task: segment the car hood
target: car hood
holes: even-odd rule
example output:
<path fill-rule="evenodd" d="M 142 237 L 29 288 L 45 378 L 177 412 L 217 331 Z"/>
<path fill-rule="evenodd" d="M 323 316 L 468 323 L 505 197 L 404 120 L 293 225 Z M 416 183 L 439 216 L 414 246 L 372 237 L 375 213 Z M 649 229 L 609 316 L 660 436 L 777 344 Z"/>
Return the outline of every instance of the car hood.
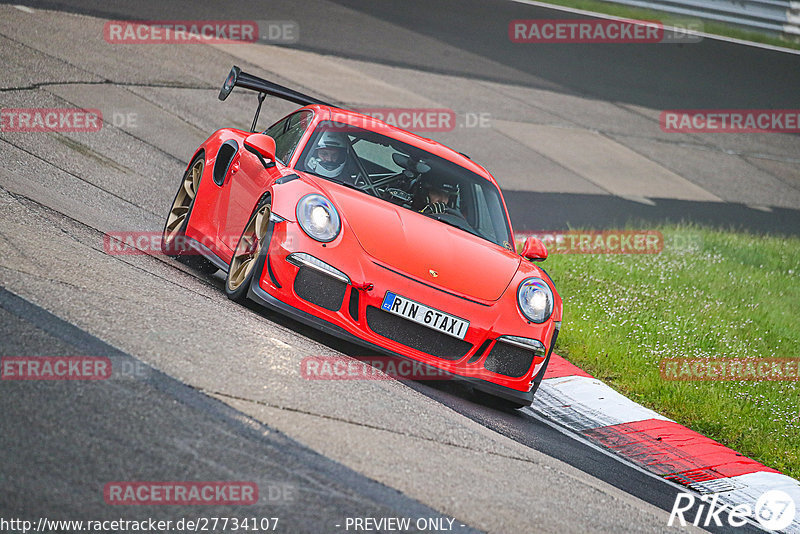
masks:
<path fill-rule="evenodd" d="M 494 301 L 500 298 L 508 286 L 520 265 L 520 257 L 511 251 L 481 238 L 431 218 L 360 192 L 315 177 L 316 183 L 340 210 L 340 214 L 367 254 L 382 264 L 429 284 L 477 299 Z"/>

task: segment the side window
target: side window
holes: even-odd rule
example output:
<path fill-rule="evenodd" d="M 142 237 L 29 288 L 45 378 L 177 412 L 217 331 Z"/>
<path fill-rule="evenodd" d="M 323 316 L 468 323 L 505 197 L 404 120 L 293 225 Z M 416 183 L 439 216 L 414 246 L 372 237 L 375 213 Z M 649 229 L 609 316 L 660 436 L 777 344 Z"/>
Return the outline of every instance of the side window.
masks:
<path fill-rule="evenodd" d="M 313 115 L 311 111 L 305 110 L 291 115 L 272 126 L 265 131 L 266 135 L 272 136 L 276 143 L 276 158 L 284 164 L 288 162 L 297 146 L 303 134 L 311 121 Z"/>
<path fill-rule="evenodd" d="M 285 130 L 289 120 L 292 116 L 289 116 L 276 123 L 268 128 L 264 133 L 277 140 L 282 135 Z"/>
<path fill-rule="evenodd" d="M 490 220 L 489 210 L 485 199 L 482 193 L 480 185 L 474 184 L 476 202 L 478 207 L 477 220 L 473 222 L 473 226 L 480 231 L 486 232 L 485 226 L 486 226 L 485 222 Z M 490 238 L 494 241 L 496 241 L 496 237 L 492 230 Z"/>

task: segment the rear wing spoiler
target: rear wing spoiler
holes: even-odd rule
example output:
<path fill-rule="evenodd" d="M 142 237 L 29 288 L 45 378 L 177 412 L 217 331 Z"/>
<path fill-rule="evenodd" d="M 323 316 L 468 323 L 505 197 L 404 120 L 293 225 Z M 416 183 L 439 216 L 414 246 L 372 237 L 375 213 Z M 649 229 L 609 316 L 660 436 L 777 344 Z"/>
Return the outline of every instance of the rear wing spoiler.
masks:
<path fill-rule="evenodd" d="M 235 87 L 240 87 L 258 92 L 258 105 L 251 129 L 251 132 L 255 132 L 256 126 L 262 103 L 267 94 L 273 96 L 304 106 L 314 104 L 330 106 L 333 105 L 294 90 L 244 72 L 238 66 L 233 66 L 220 91 L 218 98 L 223 102 Z"/>

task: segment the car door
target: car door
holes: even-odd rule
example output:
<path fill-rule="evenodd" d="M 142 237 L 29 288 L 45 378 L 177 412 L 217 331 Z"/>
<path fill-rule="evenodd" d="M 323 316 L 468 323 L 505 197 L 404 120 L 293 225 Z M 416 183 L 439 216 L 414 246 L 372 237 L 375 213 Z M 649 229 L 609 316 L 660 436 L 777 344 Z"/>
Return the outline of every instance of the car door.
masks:
<path fill-rule="evenodd" d="M 220 226 L 220 240 L 232 252 L 236 245 L 243 229 L 257 202 L 270 183 L 288 172 L 286 165 L 290 159 L 313 117 L 313 113 L 308 110 L 301 110 L 286 117 L 269 128 L 264 133 L 272 137 L 276 144 L 276 164 L 266 170 L 255 155 L 245 150 L 241 151 L 241 164 L 239 172 L 230 180 L 228 196 L 227 211 L 224 225 Z"/>

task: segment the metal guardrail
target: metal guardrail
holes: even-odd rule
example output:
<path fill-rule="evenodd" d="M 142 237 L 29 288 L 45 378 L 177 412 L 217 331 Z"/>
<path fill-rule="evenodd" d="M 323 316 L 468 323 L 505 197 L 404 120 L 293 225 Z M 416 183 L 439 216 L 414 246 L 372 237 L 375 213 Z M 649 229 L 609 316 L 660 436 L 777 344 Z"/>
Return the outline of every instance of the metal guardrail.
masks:
<path fill-rule="evenodd" d="M 610 2 L 624 5 L 661 11 L 707 20 L 731 24 L 755 31 L 780 34 L 795 40 L 800 38 L 800 1 L 796 0 L 604 0 Z"/>

